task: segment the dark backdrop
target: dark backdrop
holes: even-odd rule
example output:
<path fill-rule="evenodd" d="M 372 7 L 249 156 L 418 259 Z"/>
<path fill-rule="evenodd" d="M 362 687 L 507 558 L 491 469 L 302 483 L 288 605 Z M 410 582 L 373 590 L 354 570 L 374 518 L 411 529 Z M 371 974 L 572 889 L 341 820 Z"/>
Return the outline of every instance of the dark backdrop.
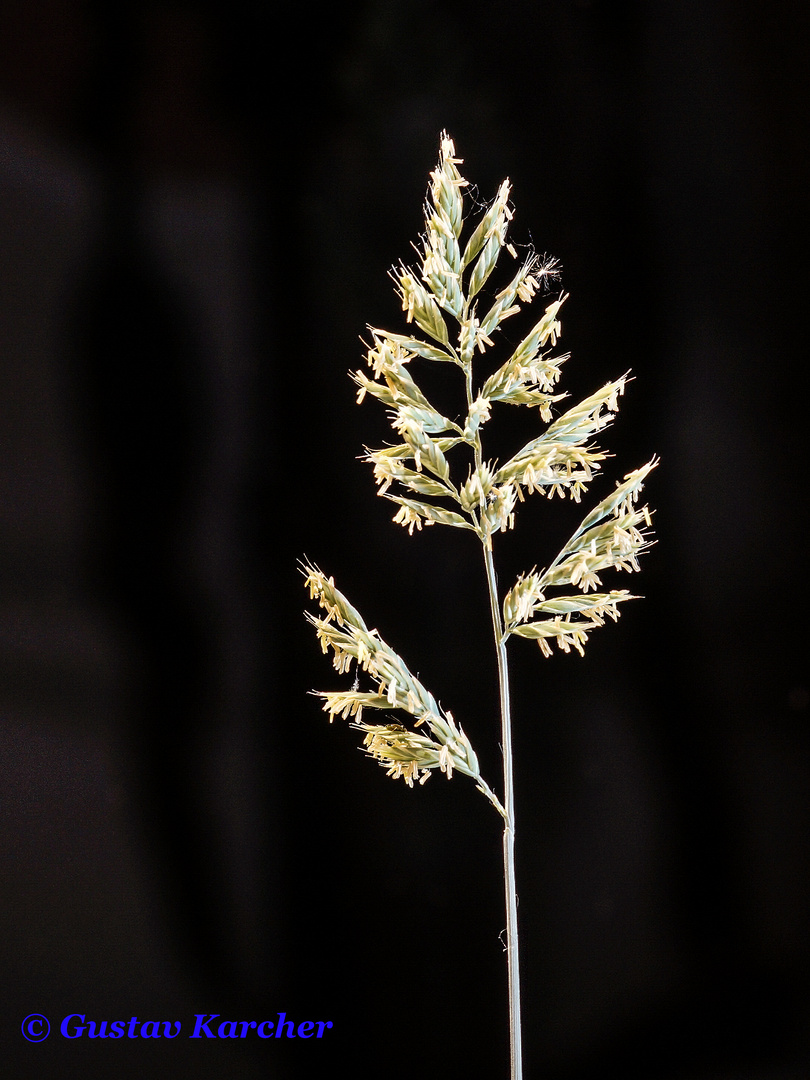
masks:
<path fill-rule="evenodd" d="M 588 2 L 449 3 L 411 0 L 310 8 L 285 2 L 95 4 L 69 0 L 18 0 L 0 13 L 0 560 L 3 1052 L 17 1076 L 315 1076 L 348 1063 L 359 1076 L 506 1076 L 508 1055 L 498 819 L 462 777 L 411 792 L 362 759 L 342 722 L 329 727 L 307 689 L 338 684 L 305 623 L 297 560 L 304 554 L 326 569 L 465 726 L 494 782 L 498 769 L 494 676 L 476 544 L 448 529 L 412 536 L 394 526 L 357 454 L 385 436 L 382 409 L 356 406 L 347 370 L 359 364 L 365 325 L 401 326 L 387 268 L 410 255 L 441 129 L 448 128 L 482 199 L 509 175 L 516 212 L 512 236 L 562 260 L 567 390 L 583 393 L 633 368 L 621 418 L 607 437 L 612 479 L 660 453 L 649 490 L 659 540 L 630 586 L 646 595 L 591 641 L 585 660 L 514 646 L 518 841 L 527 1078 L 801 1078 L 808 1068 L 808 746 L 804 550 L 807 498 L 803 468 L 810 18 L 804 4 Z M 332 1019 L 335 1028 L 321 1044 L 24 1042 L 19 1025 L 28 1013 L 184 1020 L 202 1012 L 259 1020 L 283 1010 L 298 1019 Z M 503 580 L 553 555 L 569 521 L 560 505 L 537 499 L 499 548 Z"/>

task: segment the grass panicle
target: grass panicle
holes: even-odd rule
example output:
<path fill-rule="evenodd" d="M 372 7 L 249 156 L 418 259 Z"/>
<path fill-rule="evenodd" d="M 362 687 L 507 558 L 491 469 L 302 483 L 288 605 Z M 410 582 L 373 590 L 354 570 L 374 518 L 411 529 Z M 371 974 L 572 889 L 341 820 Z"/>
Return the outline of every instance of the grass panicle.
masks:
<path fill-rule="evenodd" d="M 545 569 L 522 573 L 502 598 L 497 591 L 492 536 L 514 527 L 518 505 L 532 493 L 580 502 L 608 456 L 597 441 L 616 418 L 630 376 L 627 372 L 570 406 L 559 386 L 568 353 L 554 353 L 562 331 L 560 316 L 567 294 L 548 295 L 560 276 L 557 261 L 529 252 L 501 290 L 484 299 L 507 259 L 518 260 L 508 234 L 513 216 L 510 181 L 506 180 L 475 223 L 465 216 L 466 181 L 451 138 L 442 133 L 438 165 L 430 175 L 419 266 L 397 265 L 391 272 L 408 328 L 406 334 L 371 327 L 365 369 L 352 373 L 359 401 L 373 396 L 386 407 L 396 442 L 381 448 L 364 450 L 380 495 L 396 505 L 393 521 L 413 532 L 438 524 L 474 532 L 481 543 L 498 665 L 504 790 L 499 798 L 480 775 L 477 756 L 463 730 L 392 649 L 316 566 L 302 565 L 306 583 L 323 614 L 307 616 L 339 674 L 354 672 L 354 684 L 347 689 L 316 692 L 330 718 L 346 718 L 363 735 L 362 748 L 394 778 L 421 785 L 437 770 L 449 779 L 456 773 L 472 778 L 504 820 L 504 870 L 512 1080 L 522 1078 L 519 964 L 514 850 L 515 830 L 511 721 L 506 643 L 511 636 L 536 641 L 543 656 L 574 650 L 582 655 L 591 632 L 619 618 L 621 604 L 636 597 L 627 590 L 599 591 L 605 571 L 638 572 L 640 555 L 650 547 L 651 510 L 638 499 L 657 458 L 629 473 L 591 510 Z M 536 408 L 542 429 L 503 464 L 484 455 L 484 437 L 494 406 Z M 508 356 L 483 379 L 477 376 L 476 360 L 497 348 L 498 330 L 545 294 L 544 310 Z M 459 410 L 454 420 L 433 405 L 417 381 L 418 371 L 431 362 L 459 368 Z M 371 724 L 362 718 L 374 709 L 388 715 L 383 723 Z"/>

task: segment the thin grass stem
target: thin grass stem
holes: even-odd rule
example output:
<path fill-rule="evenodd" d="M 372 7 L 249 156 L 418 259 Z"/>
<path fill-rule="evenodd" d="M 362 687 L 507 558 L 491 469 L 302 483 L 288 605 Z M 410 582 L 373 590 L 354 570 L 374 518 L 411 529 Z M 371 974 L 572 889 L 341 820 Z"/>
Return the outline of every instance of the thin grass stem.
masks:
<path fill-rule="evenodd" d="M 517 899 L 514 850 L 515 844 L 515 823 L 511 720 L 508 663 L 497 589 L 497 582 L 491 545 L 485 542 L 483 546 L 490 603 L 498 663 L 504 785 L 504 805 L 505 813 L 503 843 L 506 926 L 506 941 L 510 1027 L 511 1080 L 522 1080 L 522 1050 Z"/>

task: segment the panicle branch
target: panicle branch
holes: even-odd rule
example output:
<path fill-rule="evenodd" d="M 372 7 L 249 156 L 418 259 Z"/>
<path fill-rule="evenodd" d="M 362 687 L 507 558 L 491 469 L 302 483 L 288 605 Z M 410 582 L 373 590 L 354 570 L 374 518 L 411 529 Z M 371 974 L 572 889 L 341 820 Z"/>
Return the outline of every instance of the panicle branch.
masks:
<path fill-rule="evenodd" d="M 412 673 L 402 658 L 380 636 L 376 629 L 369 629 L 357 611 L 336 587 L 334 581 L 313 565 L 304 562 L 301 569 L 311 596 L 325 613 L 325 618 L 306 613 L 325 653 L 332 651 L 333 666 L 341 674 L 349 672 L 352 666 L 368 675 L 375 690 L 362 692 L 357 685 L 347 690 L 316 692 L 331 720 L 336 716 L 355 719 L 354 726 L 366 733 L 364 744 L 371 756 L 387 767 L 389 775 L 403 778 L 411 787 L 415 779 L 423 783 L 435 768 L 450 778 L 454 770 L 471 777 L 501 813 L 500 804 L 481 777 L 478 760 L 469 740 L 450 712 L 442 709 L 434 697 Z M 409 731 L 400 724 L 368 725 L 362 721 L 363 709 L 399 710 L 413 717 L 417 728 L 424 725 L 424 732 Z"/>

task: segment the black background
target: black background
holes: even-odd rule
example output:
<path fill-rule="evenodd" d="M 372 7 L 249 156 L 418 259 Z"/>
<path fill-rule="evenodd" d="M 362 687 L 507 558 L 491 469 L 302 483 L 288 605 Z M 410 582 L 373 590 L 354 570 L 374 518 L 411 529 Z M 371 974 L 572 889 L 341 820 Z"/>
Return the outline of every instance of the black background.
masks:
<path fill-rule="evenodd" d="M 513 183 L 513 239 L 558 256 L 563 264 L 565 389 L 580 395 L 633 368 L 599 493 L 657 452 L 663 462 L 648 484 L 658 538 L 638 579 L 610 581 L 646 595 L 591 640 L 585 660 L 513 643 L 526 1077 L 801 1078 L 810 1060 L 808 950 L 805 394 L 808 219 L 808 10 L 798 2 L 515 2 L 508 5 L 391 0 L 313 9 L 293 3 L 80 4 L 77 0 L 14 0 L 0 13 L 0 642 L 2 1055 L 16 1076 L 314 1076 L 348 1063 L 358 1076 L 507 1076 L 508 1060 L 499 821 L 463 776 L 410 791 L 364 760 L 342 722 L 329 727 L 307 689 L 340 685 L 300 615 L 306 603 L 295 561 L 305 554 L 325 569 L 465 726 L 494 785 L 498 776 L 495 678 L 478 544 L 463 533 L 433 528 L 412 537 L 394 525 L 358 453 L 387 437 L 382 408 L 356 405 L 347 370 L 359 365 L 366 324 L 402 327 L 387 268 L 410 255 L 441 129 L 448 129 L 482 200 L 508 175 Z M 261 1021 L 283 1010 L 297 1019 L 332 1019 L 335 1029 L 322 1043 L 157 1044 L 21 1039 L 24 1015 L 183 1020 L 185 1034 L 196 1012 Z M 534 498 L 497 551 L 503 581 L 550 559 L 571 524 L 571 507 Z"/>

